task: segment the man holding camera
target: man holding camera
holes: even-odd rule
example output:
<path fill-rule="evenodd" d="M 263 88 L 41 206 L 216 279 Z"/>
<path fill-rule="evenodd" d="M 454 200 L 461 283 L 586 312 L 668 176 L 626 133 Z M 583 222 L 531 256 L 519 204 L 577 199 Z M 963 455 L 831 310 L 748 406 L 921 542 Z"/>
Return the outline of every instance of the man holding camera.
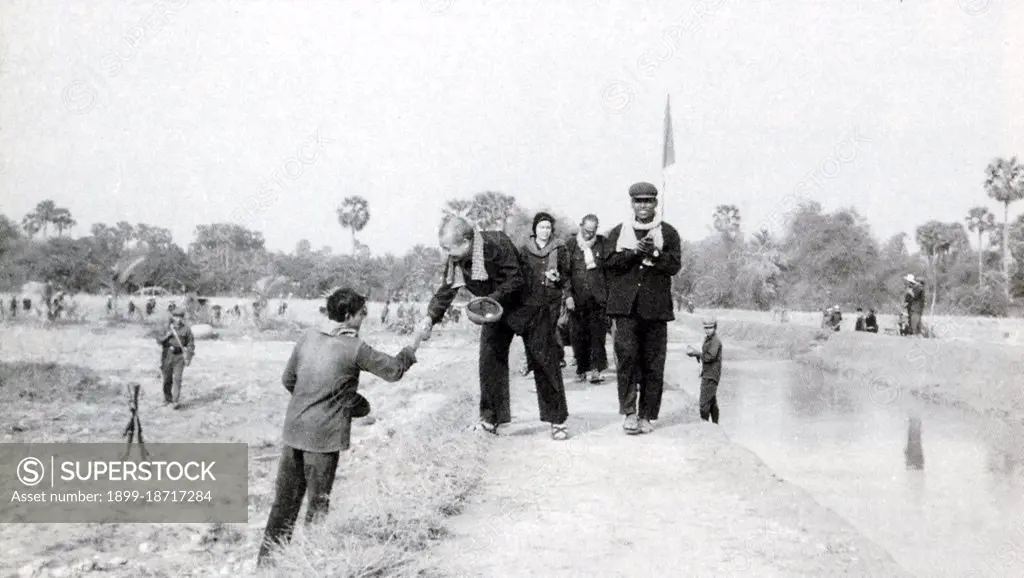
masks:
<path fill-rule="evenodd" d="M 681 268 L 681 240 L 675 228 L 661 220 L 656 214 L 658 190 L 648 182 L 637 182 L 629 190 L 634 217 L 612 229 L 607 236 L 604 267 L 608 292 L 607 313 L 615 322 L 614 347 L 617 363 L 617 376 L 620 411 L 625 417 L 623 428 L 627 434 L 648 433 L 654 430 L 651 422 L 658 418 L 663 390 L 664 371 L 667 349 L 667 322 L 674 320 L 673 302 L 671 291 L 672 278 Z M 635 385 L 640 382 L 639 396 Z"/>

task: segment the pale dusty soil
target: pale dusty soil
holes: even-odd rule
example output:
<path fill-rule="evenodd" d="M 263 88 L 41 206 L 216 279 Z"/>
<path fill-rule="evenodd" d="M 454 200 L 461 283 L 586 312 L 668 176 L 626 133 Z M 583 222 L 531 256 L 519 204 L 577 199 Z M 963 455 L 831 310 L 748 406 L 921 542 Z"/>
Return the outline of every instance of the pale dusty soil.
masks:
<path fill-rule="evenodd" d="M 231 441 L 249 443 L 249 524 L 214 525 L 206 524 L 0 524 L 0 577 L 14 576 L 33 567 L 37 576 L 66 576 L 96 560 L 98 576 L 135 576 L 250 575 L 271 500 L 277 461 L 255 459 L 277 453 L 288 396 L 279 379 L 293 343 L 277 341 L 198 341 L 194 362 L 185 372 L 182 411 L 163 407 L 158 368 L 159 346 L 144 335 L 146 328 L 138 325 L 102 330 L 83 325 L 48 331 L 27 325 L 4 326 L 0 346 L 0 362 L 31 361 L 79 365 L 96 371 L 106 380 L 77 400 L 59 399 L 45 402 L 18 400 L 0 407 L 0 442 L 118 442 L 129 417 L 121 387 L 130 380 L 142 383 L 140 414 L 147 442 Z M 354 427 L 352 450 L 343 455 L 336 486 L 343 490 L 349 470 L 373 458 L 373 448 L 388 441 L 393 432 L 429 413 L 445 400 L 444 384 L 438 379 L 441 373 L 468 376 L 459 365 L 473 336 L 440 334 L 431 342 L 433 350 L 420 352 L 420 360 L 406 379 L 391 385 L 369 375 L 361 379 L 360 391 L 370 399 L 376 423 Z M 371 332 L 366 339 L 382 350 L 394 354 L 409 340 Z M 148 552 L 139 552 L 141 543 L 148 543 Z"/>
<path fill-rule="evenodd" d="M 753 453 L 733 445 L 716 426 L 699 421 L 693 398 L 678 388 L 679 381 L 696 379 L 695 362 L 683 356 L 680 338 L 696 343 L 698 334 L 678 326 L 673 327 L 662 412 L 654 433 L 642 436 L 624 436 L 617 410 L 615 385 L 569 385 L 570 442 L 551 441 L 547 426 L 538 422 L 530 381 L 520 378 L 513 383 L 513 422 L 500 438 L 494 439 L 484 483 L 466 513 L 452 520 L 453 539 L 433 550 L 425 563 L 432 575 L 457 576 L 907 576 L 886 551 L 859 534 L 850 524 L 815 502 L 806 492 L 776 477 Z"/>

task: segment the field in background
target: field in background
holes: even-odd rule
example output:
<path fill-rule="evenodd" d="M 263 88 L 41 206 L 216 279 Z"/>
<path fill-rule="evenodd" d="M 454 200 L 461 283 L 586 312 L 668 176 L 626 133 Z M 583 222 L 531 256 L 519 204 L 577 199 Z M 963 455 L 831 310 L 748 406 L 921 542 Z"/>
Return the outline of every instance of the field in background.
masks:
<path fill-rule="evenodd" d="M 224 329 L 221 339 L 198 341 L 194 363 L 185 371 L 181 411 L 163 407 L 158 364 L 160 349 L 149 333 L 166 319 L 167 298 L 158 299 L 163 311 L 148 323 L 108 322 L 103 297 L 79 297 L 89 322 L 48 324 L 19 315 L 17 322 L 3 325 L 0 357 L 0 442 L 119 442 L 129 415 L 123 388 L 128 381 L 141 383 L 140 414 L 147 442 L 241 442 L 249 444 L 249 524 L 125 524 L 0 525 L 0 576 L 31 575 L 44 567 L 53 575 L 73 575 L 79 570 L 102 571 L 104 576 L 253 576 L 258 541 L 271 504 L 281 428 L 289 397 L 281 384 L 281 373 L 293 345 L 286 334 L 249 327 Z M 362 575 L 401 575 L 423 549 L 444 537 L 444 519 L 460 510 L 464 496 L 475 483 L 484 452 L 479 438 L 462 432 L 475 419 L 475 364 L 464 363 L 477 335 L 469 327 L 439 327 L 403 381 L 392 384 L 364 374 L 359 389 L 372 402 L 372 413 L 354 425 L 352 450 L 341 458 L 331 514 L 323 527 L 306 535 L 300 528 L 293 546 L 283 554 L 282 566 L 291 576 Z M 368 320 L 363 338 L 379 349 L 394 355 L 410 339 L 375 330 L 379 317 Z M 317 301 L 290 300 L 288 321 L 310 325 L 319 319 Z M 272 337 L 254 338 L 260 332 Z"/>
<path fill-rule="evenodd" d="M 702 315 L 715 315 L 719 320 L 719 332 L 728 351 L 728 340 L 743 341 L 805 363 L 836 373 L 860 387 L 869 389 L 873 399 L 882 404 L 894 403 L 899 397 L 907 395 L 953 407 L 963 408 L 1024 424 L 1024 341 L 1020 332 L 1024 325 L 1024 320 L 945 316 L 927 320 L 937 329 L 938 338 L 927 339 L 858 332 L 853 331 L 853 320 L 844 319 L 841 332 L 821 331 L 814 322 L 810 313 L 791 313 L 791 323 L 772 321 L 771 313 L 724 310 L 698 310 L 693 314 L 678 314 L 679 321 L 698 329 Z M 880 318 L 880 328 L 886 323 Z"/>
<path fill-rule="evenodd" d="M 925 323 L 932 327 L 939 338 L 946 339 L 973 340 L 994 343 L 1024 344 L 1024 319 L 1015 317 L 1003 318 L 940 315 L 930 316 L 926 314 L 923 319 Z M 781 325 L 771 312 L 733 309 L 696 309 L 695 315 L 709 314 L 724 319 Z M 788 311 L 789 324 L 817 328 L 821 326 L 821 312 Z M 887 328 L 897 328 L 897 316 L 889 314 L 876 314 L 880 329 L 880 335 Z M 852 311 L 843 311 L 843 319 L 841 325 L 841 332 L 854 332 L 856 313 Z"/>

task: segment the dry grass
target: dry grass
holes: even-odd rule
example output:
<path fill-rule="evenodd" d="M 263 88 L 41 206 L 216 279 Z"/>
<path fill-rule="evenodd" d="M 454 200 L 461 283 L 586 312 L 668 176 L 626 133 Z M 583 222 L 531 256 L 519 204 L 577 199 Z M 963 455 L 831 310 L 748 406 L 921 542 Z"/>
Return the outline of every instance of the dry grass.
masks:
<path fill-rule="evenodd" d="M 148 442 L 235 441 L 249 443 L 251 458 L 276 453 L 288 397 L 279 380 L 292 343 L 253 335 L 277 335 L 318 315 L 319 302 L 294 300 L 288 310 L 295 320 L 277 319 L 270 330 L 225 327 L 220 340 L 198 342 L 195 362 L 185 372 L 184 411 L 162 409 L 158 371 L 159 348 L 148 334 L 167 317 L 148 322 L 96 319 L 88 325 L 58 325 L 23 319 L 4 325 L 0 351 L 0 433 L 5 442 L 84 442 L 117 441 L 128 418 L 122 387 L 128 380 L 142 383 L 140 410 Z M 457 512 L 480 475 L 485 448 L 478 437 L 462 430 L 476 417 L 475 394 L 474 331 L 463 328 L 440 328 L 419 353 L 420 361 L 398 384 L 387 384 L 367 374 L 359 387 L 373 405 L 372 419 L 358 421 L 353 431 L 353 448 L 343 456 L 327 521 L 309 532 L 298 530 L 295 542 L 283 552 L 276 575 L 363 576 L 400 574 L 423 550 L 444 536 L 444 518 Z M 106 576 L 160 576 L 253 575 L 256 552 L 273 497 L 276 459 L 249 459 L 250 524 L 233 525 L 174 524 L 170 525 L 92 524 L 0 526 L 0 567 L 16 570 L 27 564 L 46 566 L 58 574 L 98 555 Z M 409 340 L 374 331 L 372 318 L 367 322 L 364 337 L 378 349 L 394 353 Z M 152 544 L 149 554 L 138 553 L 139 542 Z M 105 301 L 96 297 L 94 305 L 105 315 Z"/>

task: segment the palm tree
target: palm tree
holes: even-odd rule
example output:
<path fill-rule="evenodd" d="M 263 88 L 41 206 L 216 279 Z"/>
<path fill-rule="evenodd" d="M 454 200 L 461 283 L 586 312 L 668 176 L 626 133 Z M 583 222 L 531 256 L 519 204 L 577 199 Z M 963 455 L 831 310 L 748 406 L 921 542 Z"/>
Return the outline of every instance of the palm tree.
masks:
<path fill-rule="evenodd" d="M 984 184 L 988 196 L 1004 204 L 1004 212 L 1003 231 L 1009 231 L 1008 208 L 1010 203 L 1024 199 L 1024 169 L 1015 156 L 1008 160 L 999 157 L 992 161 L 986 168 L 986 178 Z M 1003 234 L 1001 250 L 1005 293 L 1009 297 L 1009 253 L 1007 245 L 1008 235 Z"/>
<path fill-rule="evenodd" d="M 346 197 L 336 211 L 339 224 L 343 227 L 351 230 L 352 242 L 352 251 L 354 255 L 356 251 L 356 239 L 355 234 L 363 229 L 369 221 L 370 215 L 368 201 L 360 195 Z"/>
<path fill-rule="evenodd" d="M 65 208 L 57 208 L 54 212 L 52 222 L 58 232 L 58 237 L 62 236 L 64 231 L 68 230 L 77 225 L 77 221 L 74 220 L 69 210 Z"/>
<path fill-rule="evenodd" d="M 38 216 L 35 212 L 29 212 L 23 219 L 21 225 L 24 230 L 30 239 L 34 238 L 34 235 L 39 232 L 42 226 Z"/>
<path fill-rule="evenodd" d="M 741 219 L 739 209 L 734 205 L 718 205 L 713 214 L 714 229 L 733 241 L 739 233 L 741 223 Z"/>
<path fill-rule="evenodd" d="M 938 291 L 937 276 L 938 262 L 942 256 L 948 252 L 952 244 L 947 224 L 932 220 L 916 228 L 916 241 L 921 250 L 925 254 L 932 279 L 932 297 L 931 312 L 933 315 Z"/>
<path fill-rule="evenodd" d="M 977 206 L 970 209 L 965 220 L 968 224 L 968 229 L 978 234 L 978 287 L 981 288 L 983 283 L 983 258 L 985 251 L 983 244 L 982 238 L 985 233 L 995 228 L 994 215 L 985 207 Z"/>
<path fill-rule="evenodd" d="M 38 203 L 33 212 L 28 215 L 34 216 L 43 233 L 43 238 L 46 239 L 48 235 L 48 228 L 49 224 L 53 223 L 58 210 L 53 200 L 45 200 Z"/>

